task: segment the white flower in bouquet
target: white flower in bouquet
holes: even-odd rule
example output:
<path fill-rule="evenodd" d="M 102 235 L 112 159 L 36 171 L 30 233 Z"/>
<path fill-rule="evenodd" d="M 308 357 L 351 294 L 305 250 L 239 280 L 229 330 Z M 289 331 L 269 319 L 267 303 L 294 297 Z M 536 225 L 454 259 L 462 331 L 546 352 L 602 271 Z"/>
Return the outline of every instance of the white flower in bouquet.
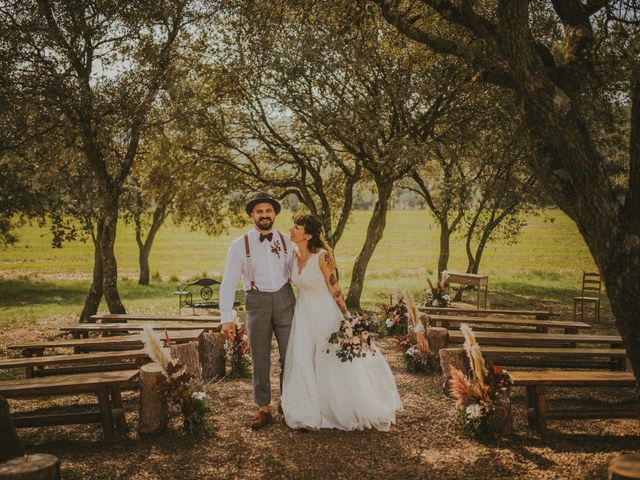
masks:
<path fill-rule="evenodd" d="M 385 322 L 387 327 L 389 328 L 393 327 L 394 323 L 395 323 L 392 318 L 388 317 Z"/>
<path fill-rule="evenodd" d="M 194 398 L 196 400 L 204 400 L 207 396 L 206 392 L 202 391 L 196 391 L 192 393 L 192 398 Z"/>
<path fill-rule="evenodd" d="M 417 351 L 416 346 L 410 346 L 405 353 L 412 357 L 414 357 Z"/>
<path fill-rule="evenodd" d="M 361 342 L 360 338 L 356 337 L 354 337 L 352 343 L 356 345 L 360 344 Z"/>
<path fill-rule="evenodd" d="M 349 337 L 352 337 L 353 335 L 353 330 L 352 328 L 348 328 L 345 330 L 345 334 Z"/>
<path fill-rule="evenodd" d="M 472 403 L 467 406 L 465 410 L 468 419 L 470 420 L 474 420 L 482 417 L 482 409 L 480 405 L 476 403 Z"/>

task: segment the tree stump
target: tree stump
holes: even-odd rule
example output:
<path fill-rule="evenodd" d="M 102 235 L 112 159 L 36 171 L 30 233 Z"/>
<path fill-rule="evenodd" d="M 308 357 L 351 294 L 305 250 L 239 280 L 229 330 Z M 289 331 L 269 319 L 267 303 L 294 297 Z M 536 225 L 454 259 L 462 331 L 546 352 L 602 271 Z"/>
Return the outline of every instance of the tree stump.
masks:
<path fill-rule="evenodd" d="M 501 437 L 508 437 L 512 435 L 513 425 L 512 408 L 510 400 L 510 391 L 508 390 L 501 391 L 497 396 L 495 404 L 496 412 L 501 421 L 500 434 Z"/>
<path fill-rule="evenodd" d="M 640 479 L 640 453 L 627 453 L 616 457 L 610 461 L 608 469 L 608 479 L 611 480 L 634 479 Z"/>
<path fill-rule="evenodd" d="M 36 454 L 18 457 L 1 464 L 0 465 L 0 480 L 61 480 L 60 469 L 60 461 L 55 456 L 47 454 Z"/>
<path fill-rule="evenodd" d="M 140 367 L 140 401 L 139 434 L 152 434 L 164 431 L 167 426 L 168 420 L 168 408 L 166 395 L 162 387 L 162 379 L 163 375 L 161 367 L 156 363 L 149 363 Z"/>
<path fill-rule="evenodd" d="M 465 350 L 462 348 L 444 348 L 439 351 L 440 360 L 443 376 L 443 391 L 448 395 L 450 395 L 450 388 L 449 384 L 451 367 L 454 367 L 460 370 L 466 375 L 470 368 L 470 365 Z"/>
<path fill-rule="evenodd" d="M 430 353 L 439 358 L 439 354 L 440 350 L 446 348 L 448 341 L 448 329 L 441 327 L 430 327 L 427 329 L 427 333 L 426 337 Z"/>
<path fill-rule="evenodd" d="M 173 345 L 170 348 L 172 357 L 181 363 L 189 374 L 196 378 L 201 378 L 201 369 L 198 342 L 187 342 L 189 343 Z"/>
<path fill-rule="evenodd" d="M 211 379 L 222 378 L 225 374 L 226 361 L 224 348 L 225 342 L 224 336 L 219 333 L 213 333 L 207 332 L 203 334 L 200 344 L 200 360 L 202 368 L 202 376 L 206 379 Z"/>
<path fill-rule="evenodd" d="M 8 403 L 5 398 L 0 396 L 0 462 L 4 462 L 24 455 L 25 451 L 23 446 L 16 432 L 10 417 L 10 412 Z"/>

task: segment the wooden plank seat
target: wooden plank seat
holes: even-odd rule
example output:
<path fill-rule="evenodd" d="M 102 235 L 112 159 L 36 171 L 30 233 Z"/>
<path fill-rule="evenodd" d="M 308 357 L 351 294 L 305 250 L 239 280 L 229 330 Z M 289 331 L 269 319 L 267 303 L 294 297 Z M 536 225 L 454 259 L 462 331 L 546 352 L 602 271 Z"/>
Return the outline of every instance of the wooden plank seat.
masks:
<path fill-rule="evenodd" d="M 134 335 L 127 335 L 108 337 L 99 337 L 80 339 L 72 339 L 49 341 L 33 342 L 8 345 L 7 349 L 22 350 L 23 356 L 42 355 L 45 349 L 71 347 L 77 353 L 90 349 L 94 350 L 115 348 L 131 350 L 133 348 L 139 348 L 143 346 L 142 338 L 140 334 Z M 173 343 L 186 343 L 194 341 L 198 342 L 205 330 L 201 329 L 199 330 L 175 331 L 168 331 L 169 340 Z M 158 337 L 163 341 L 167 341 L 164 332 L 157 332 Z"/>
<path fill-rule="evenodd" d="M 90 371 L 129 370 L 145 363 L 148 359 L 147 354 L 141 349 L 107 352 L 99 352 L 71 355 L 56 355 L 32 357 L 20 357 L 0 360 L 0 369 L 11 369 L 24 368 L 26 377 L 31 379 L 35 375 L 39 376 L 60 374 L 79 373 L 86 373 Z M 46 368 L 61 365 L 68 365 L 63 368 Z M 133 360 L 134 362 L 121 363 L 127 360 Z M 76 365 L 89 363 L 93 365 Z M 104 362 L 96 366 L 96 362 Z"/>
<path fill-rule="evenodd" d="M 0 382 L 0 394 L 6 398 L 47 397 L 55 395 L 62 395 L 86 393 L 94 393 L 98 399 L 99 412 L 71 413 L 40 415 L 12 416 L 12 422 L 17 427 L 25 427 L 95 423 L 102 423 L 105 441 L 112 442 L 115 437 L 114 423 L 119 427 L 125 427 L 125 417 L 121 394 L 121 389 L 130 386 L 138 375 L 138 370 L 126 370 L 126 371 L 91 373 L 22 379 Z"/>
<path fill-rule="evenodd" d="M 145 327 L 149 327 L 155 330 L 180 331 L 195 330 L 220 331 L 221 325 L 219 322 L 211 323 L 163 323 L 155 322 L 157 323 L 139 324 L 131 324 L 133 323 L 120 324 L 116 323 L 112 324 L 90 324 L 82 323 L 61 327 L 60 330 L 64 332 L 70 332 L 75 338 L 88 337 L 90 333 L 98 333 L 103 335 L 117 333 L 127 333 L 133 331 L 142 331 Z"/>
<path fill-rule="evenodd" d="M 508 346 L 483 346 L 481 350 L 485 358 L 502 366 L 554 367 L 590 369 L 599 368 L 624 371 L 626 367 L 626 350 L 621 348 L 580 348 Z"/>
<path fill-rule="evenodd" d="M 591 325 L 583 322 L 537 319 L 528 319 L 505 317 L 480 317 L 468 316 L 446 315 L 428 315 L 429 325 L 448 328 L 453 324 L 457 325 L 463 323 L 474 325 L 481 325 L 513 327 L 527 327 L 534 328 L 540 333 L 546 333 L 549 328 L 554 328 L 563 329 L 565 333 L 577 334 L 579 330 L 591 329 Z"/>
<path fill-rule="evenodd" d="M 500 309 L 479 309 L 465 308 L 443 307 L 419 307 L 419 311 L 429 314 L 431 314 L 475 316 L 498 315 L 521 316 L 530 316 L 539 319 L 548 319 L 551 317 L 555 317 L 560 316 L 560 313 L 542 310 L 522 310 Z"/>
<path fill-rule="evenodd" d="M 599 344 L 608 345 L 613 348 L 618 348 L 622 346 L 622 340 L 620 336 L 616 335 L 598 335 L 576 334 L 554 333 L 525 333 L 503 332 L 489 332 L 479 331 L 474 334 L 482 350 L 486 346 L 492 345 L 544 347 L 557 346 L 568 346 L 573 349 L 576 344 Z M 464 335 L 458 330 L 450 330 L 448 333 L 448 343 L 459 344 L 464 342 Z"/>
<path fill-rule="evenodd" d="M 198 322 L 209 323 L 220 322 L 221 318 L 219 315 L 186 316 L 172 315 L 146 315 L 124 314 L 97 314 L 90 317 L 91 322 L 96 323 L 125 323 L 131 321 L 138 322 L 142 321 L 163 322 L 187 322 L 194 323 Z"/>
<path fill-rule="evenodd" d="M 569 410 L 565 409 L 548 410 L 546 403 L 546 388 L 554 386 L 563 387 L 636 387 L 636 381 L 632 372 L 573 371 L 509 371 L 514 386 L 522 386 L 526 388 L 528 422 L 530 427 L 543 435 L 547 432 L 546 419 L 629 418 L 640 418 L 640 410 L 637 404 L 634 408 L 582 409 Z"/>

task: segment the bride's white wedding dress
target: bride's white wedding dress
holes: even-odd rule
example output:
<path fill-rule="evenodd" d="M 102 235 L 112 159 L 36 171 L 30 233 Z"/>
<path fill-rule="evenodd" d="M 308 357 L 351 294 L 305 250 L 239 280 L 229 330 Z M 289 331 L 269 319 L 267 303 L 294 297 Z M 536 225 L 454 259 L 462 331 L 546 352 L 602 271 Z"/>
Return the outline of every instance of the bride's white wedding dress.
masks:
<path fill-rule="evenodd" d="M 375 356 L 369 353 L 365 358 L 356 358 L 351 362 L 342 363 L 336 355 L 336 346 L 328 343 L 329 336 L 338 329 L 343 316 L 328 290 L 319 263 L 321 257 L 319 252 L 309 256 L 306 264 L 300 273 L 295 262 L 291 280 L 298 289 L 298 296 L 285 360 L 282 402 L 285 420 L 289 427 L 310 429 L 333 428 L 344 430 L 360 430 L 373 427 L 379 430 L 388 430 L 395 421 L 395 412 L 402 407 L 393 375 L 381 352 L 377 348 Z"/>

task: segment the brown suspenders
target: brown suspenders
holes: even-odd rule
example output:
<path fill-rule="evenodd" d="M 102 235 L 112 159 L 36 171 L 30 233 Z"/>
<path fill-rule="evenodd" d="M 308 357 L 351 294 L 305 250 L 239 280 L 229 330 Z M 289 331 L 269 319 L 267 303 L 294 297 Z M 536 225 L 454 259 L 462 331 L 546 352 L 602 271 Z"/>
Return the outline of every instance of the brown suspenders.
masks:
<path fill-rule="evenodd" d="M 246 233 L 244 236 L 245 256 L 246 254 L 248 272 L 250 281 L 251 289 L 254 290 L 258 290 L 258 289 L 255 283 L 255 279 L 252 265 L 248 235 Z M 285 264 L 287 271 L 288 276 L 290 281 L 291 273 L 289 267 L 287 256 L 288 255 L 288 251 L 286 243 L 284 237 L 282 233 L 278 231 L 278 235 L 279 235 L 282 242 L 285 256 Z"/>

